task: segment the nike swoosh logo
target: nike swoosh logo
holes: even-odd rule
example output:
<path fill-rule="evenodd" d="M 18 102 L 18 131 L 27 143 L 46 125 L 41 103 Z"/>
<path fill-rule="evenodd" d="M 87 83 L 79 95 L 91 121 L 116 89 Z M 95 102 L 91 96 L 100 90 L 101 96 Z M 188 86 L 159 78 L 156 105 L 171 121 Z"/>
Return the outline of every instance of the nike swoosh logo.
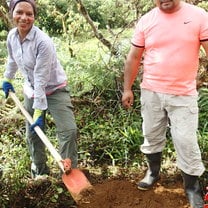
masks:
<path fill-rule="evenodd" d="M 185 21 L 184 24 L 188 24 L 189 23 L 193 21 Z"/>

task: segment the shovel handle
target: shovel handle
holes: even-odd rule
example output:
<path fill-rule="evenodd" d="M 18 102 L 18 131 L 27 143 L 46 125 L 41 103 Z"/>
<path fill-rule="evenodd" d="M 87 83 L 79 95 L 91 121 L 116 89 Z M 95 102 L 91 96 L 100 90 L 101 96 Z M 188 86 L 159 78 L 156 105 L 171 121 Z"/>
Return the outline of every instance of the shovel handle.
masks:
<path fill-rule="evenodd" d="M 43 132 L 39 126 L 37 126 L 33 129 L 35 130 L 37 134 L 48 149 L 49 151 L 52 155 L 56 161 L 63 172 L 65 172 L 63 162 L 63 160 L 60 155 L 56 150 L 49 140 Z M 22 104 L 16 95 L 16 94 L 10 91 L 9 94 L 10 96 L 13 100 L 17 106 L 18 106 L 22 113 L 26 118 L 30 124 L 32 124 L 34 123 L 33 119 L 29 113 L 26 110 L 23 106 Z"/>

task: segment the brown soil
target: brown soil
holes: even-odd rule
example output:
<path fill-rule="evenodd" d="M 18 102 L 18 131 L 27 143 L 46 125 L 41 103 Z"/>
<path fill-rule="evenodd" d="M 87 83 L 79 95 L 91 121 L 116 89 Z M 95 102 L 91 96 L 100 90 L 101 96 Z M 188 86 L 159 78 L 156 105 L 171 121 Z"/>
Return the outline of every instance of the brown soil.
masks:
<path fill-rule="evenodd" d="M 138 190 L 135 182 L 128 179 L 108 179 L 96 184 L 93 184 L 93 191 L 89 192 L 90 193 L 84 195 L 83 200 L 76 208 L 177 208 L 189 208 L 186 197 L 185 197 L 181 179 L 176 177 L 173 181 L 171 178 L 162 177 L 160 181 L 154 186 L 152 190 L 144 191 Z"/>
<path fill-rule="evenodd" d="M 121 175 L 112 177 L 100 175 L 90 175 L 89 181 L 94 189 L 82 192 L 82 200 L 76 203 L 74 201 L 66 187 L 61 180 L 57 181 L 58 180 L 53 178 L 43 181 L 32 181 L 28 183 L 24 190 L 22 190 L 15 196 L 13 195 L 7 207 L 10 208 L 45 208 L 49 207 L 58 208 L 190 208 L 183 189 L 181 176 L 179 174 L 173 176 L 163 174 L 160 179 L 150 191 L 142 191 L 137 189 L 136 182 L 141 179 L 141 175 L 129 174 L 124 176 Z"/>

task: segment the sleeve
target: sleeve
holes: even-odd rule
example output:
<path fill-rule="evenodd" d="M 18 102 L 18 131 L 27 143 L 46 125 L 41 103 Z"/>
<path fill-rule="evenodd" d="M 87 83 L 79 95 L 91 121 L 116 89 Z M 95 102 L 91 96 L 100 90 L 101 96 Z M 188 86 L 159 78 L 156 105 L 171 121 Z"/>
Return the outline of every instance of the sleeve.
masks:
<path fill-rule="evenodd" d="M 200 41 L 208 41 L 208 11 L 207 13 L 204 9 L 203 12 L 201 20 L 200 35 Z"/>
<path fill-rule="evenodd" d="M 145 41 L 143 29 L 143 18 L 142 18 L 137 22 L 136 26 L 131 42 L 134 46 L 139 47 L 144 47 L 145 45 Z"/>
<path fill-rule="evenodd" d="M 45 89 L 50 78 L 51 69 L 52 69 L 53 49 L 53 45 L 50 41 L 46 40 L 44 40 L 40 42 L 38 48 L 38 52 L 36 60 L 36 64 L 34 70 L 34 99 L 33 108 L 36 109 L 44 110 L 47 109 L 47 101 Z"/>
<path fill-rule="evenodd" d="M 13 55 L 12 45 L 11 41 L 12 41 L 10 34 L 9 34 L 7 38 L 7 47 L 8 55 L 6 65 L 6 69 L 4 73 L 4 77 L 8 79 L 14 79 L 16 73 L 18 69 L 18 67 L 14 59 L 12 53 Z"/>

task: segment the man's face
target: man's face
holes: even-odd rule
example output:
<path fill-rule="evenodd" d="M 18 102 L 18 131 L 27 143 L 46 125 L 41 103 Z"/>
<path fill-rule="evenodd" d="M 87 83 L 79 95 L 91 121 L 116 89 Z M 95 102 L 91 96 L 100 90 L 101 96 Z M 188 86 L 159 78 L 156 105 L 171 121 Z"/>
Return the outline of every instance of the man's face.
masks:
<path fill-rule="evenodd" d="M 180 8 L 180 0 L 155 0 L 156 5 L 164 12 L 168 13 L 172 13 L 176 11 Z"/>

